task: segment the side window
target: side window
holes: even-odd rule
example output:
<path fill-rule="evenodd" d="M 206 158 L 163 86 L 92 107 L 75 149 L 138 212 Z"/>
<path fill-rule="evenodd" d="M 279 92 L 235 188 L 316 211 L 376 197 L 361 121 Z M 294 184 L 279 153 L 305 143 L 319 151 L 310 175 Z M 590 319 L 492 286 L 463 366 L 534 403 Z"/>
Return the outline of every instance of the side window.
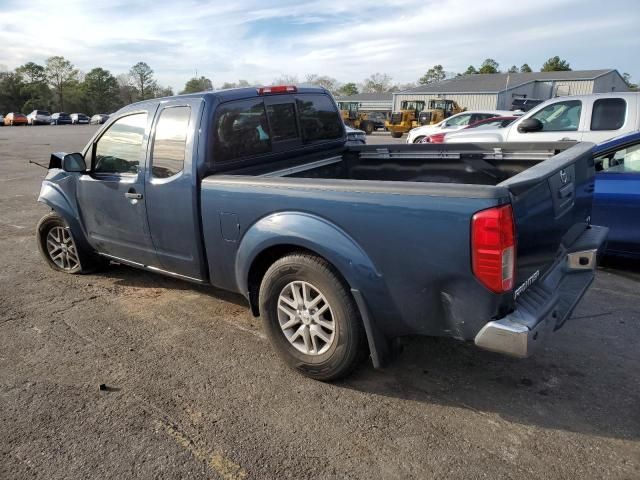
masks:
<path fill-rule="evenodd" d="M 295 139 L 299 137 L 298 130 L 296 122 L 295 107 L 293 103 L 286 103 L 282 104 L 271 104 L 266 107 L 269 122 L 271 129 L 272 138 L 274 142 L 279 141 Z"/>
<path fill-rule="evenodd" d="M 630 173 L 628 172 L 640 173 L 640 144 L 636 144 L 601 156 L 595 159 L 596 167 L 596 171 L 605 171 L 611 173 Z"/>
<path fill-rule="evenodd" d="M 310 142 L 339 139 L 343 137 L 344 133 L 344 128 L 342 120 L 333 103 L 327 95 L 301 95 L 297 99 L 298 112 L 302 131 L 303 141 Z"/>
<path fill-rule="evenodd" d="M 258 154 L 271 152 L 271 141 L 269 136 L 265 109 L 263 99 L 227 103 L 220 106 L 215 126 L 214 137 L 215 135 L 214 152 L 217 162 L 226 162 Z"/>
<path fill-rule="evenodd" d="M 162 110 L 156 126 L 153 146 L 152 163 L 152 175 L 157 178 L 167 178 L 177 174 L 183 170 L 184 166 L 186 143 L 191 112 L 191 108 L 187 106 L 171 107 Z"/>
<path fill-rule="evenodd" d="M 110 127 L 100 138 L 95 146 L 95 152 L 93 170 L 96 173 L 137 174 L 144 153 L 143 142 L 147 119 L 147 113 L 141 113 L 123 117 L 114 122 Z"/>
<path fill-rule="evenodd" d="M 626 101 L 621 98 L 606 98 L 604 99 L 599 99 L 594 102 L 591 120 L 591 131 L 608 130 L 619 130 L 624 124 L 626 116 Z"/>
<path fill-rule="evenodd" d="M 579 126 L 582 104 L 580 100 L 572 100 L 563 102 L 557 102 L 547 106 L 530 117 L 540 121 L 543 125 L 543 131 L 577 131 Z"/>
<path fill-rule="evenodd" d="M 446 123 L 447 126 L 459 126 L 468 125 L 470 122 L 471 118 L 471 114 L 463 114 L 465 115 L 460 115 L 456 117 L 449 119 Z"/>

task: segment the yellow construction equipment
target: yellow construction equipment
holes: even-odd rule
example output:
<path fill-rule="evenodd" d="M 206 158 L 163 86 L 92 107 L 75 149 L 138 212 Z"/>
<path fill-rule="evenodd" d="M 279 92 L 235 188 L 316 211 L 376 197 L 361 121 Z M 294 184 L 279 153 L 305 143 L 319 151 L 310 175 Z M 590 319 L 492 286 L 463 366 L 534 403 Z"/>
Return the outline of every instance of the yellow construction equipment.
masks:
<path fill-rule="evenodd" d="M 338 106 L 340 110 L 342 118 L 345 124 L 354 128 L 363 130 L 367 135 L 372 133 L 375 128 L 374 122 L 368 119 L 368 114 L 359 111 L 360 103 L 356 102 L 338 102 Z"/>
<path fill-rule="evenodd" d="M 413 128 L 424 125 L 435 124 L 450 116 L 461 112 L 465 110 L 452 100 L 438 99 L 433 99 L 429 101 L 428 108 L 425 109 L 426 101 L 402 101 L 400 112 L 396 112 L 392 113 L 390 120 L 385 123 L 386 128 L 394 138 L 399 138 Z"/>

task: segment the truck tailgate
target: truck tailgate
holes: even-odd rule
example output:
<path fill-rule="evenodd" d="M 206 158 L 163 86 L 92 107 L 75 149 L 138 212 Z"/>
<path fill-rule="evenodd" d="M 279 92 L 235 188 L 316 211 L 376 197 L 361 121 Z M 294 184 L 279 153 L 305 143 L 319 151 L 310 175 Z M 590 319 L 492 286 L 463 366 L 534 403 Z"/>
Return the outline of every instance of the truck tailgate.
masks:
<path fill-rule="evenodd" d="M 508 188 L 511 194 L 516 234 L 516 277 L 514 286 L 516 290 L 528 281 L 532 283 L 536 278 L 543 276 L 559 257 L 563 257 L 589 225 L 595 181 L 595 170 L 591 143 L 580 143 L 542 162 L 499 184 Z"/>

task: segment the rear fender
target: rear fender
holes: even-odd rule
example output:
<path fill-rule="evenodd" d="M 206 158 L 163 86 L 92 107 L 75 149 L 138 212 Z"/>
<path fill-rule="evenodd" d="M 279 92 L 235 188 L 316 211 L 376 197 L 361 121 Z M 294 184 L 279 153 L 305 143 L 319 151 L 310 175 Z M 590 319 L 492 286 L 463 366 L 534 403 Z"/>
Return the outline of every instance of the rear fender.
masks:
<path fill-rule="evenodd" d="M 349 285 L 362 317 L 374 364 L 377 368 L 384 364 L 389 348 L 387 340 L 382 334 L 372 313 L 370 298 L 383 299 L 388 297 L 381 273 L 377 271 L 373 263 L 360 246 L 347 233 L 337 226 L 320 217 L 301 212 L 282 212 L 265 217 L 249 228 L 241 240 L 236 259 L 236 278 L 239 291 L 249 297 L 249 275 L 252 265 L 260 253 L 272 247 L 285 245 L 296 246 L 316 253 L 324 258 L 336 268 Z"/>

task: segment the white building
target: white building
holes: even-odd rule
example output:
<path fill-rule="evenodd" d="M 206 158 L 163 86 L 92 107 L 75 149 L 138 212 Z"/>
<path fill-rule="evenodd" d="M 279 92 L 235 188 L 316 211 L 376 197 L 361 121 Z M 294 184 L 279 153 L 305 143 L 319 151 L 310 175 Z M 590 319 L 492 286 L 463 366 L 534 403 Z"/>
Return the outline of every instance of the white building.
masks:
<path fill-rule="evenodd" d="M 393 94 L 393 110 L 398 111 L 403 100 L 423 100 L 427 102 L 432 99 L 441 98 L 454 100 L 461 106 L 470 110 L 483 109 L 492 109 L 509 110 L 514 99 L 522 98 L 546 100 L 557 96 L 612 92 L 613 91 L 629 91 L 628 86 L 616 69 L 603 70 L 562 71 L 546 72 L 482 74 L 465 75 L 417 87 Z"/>

